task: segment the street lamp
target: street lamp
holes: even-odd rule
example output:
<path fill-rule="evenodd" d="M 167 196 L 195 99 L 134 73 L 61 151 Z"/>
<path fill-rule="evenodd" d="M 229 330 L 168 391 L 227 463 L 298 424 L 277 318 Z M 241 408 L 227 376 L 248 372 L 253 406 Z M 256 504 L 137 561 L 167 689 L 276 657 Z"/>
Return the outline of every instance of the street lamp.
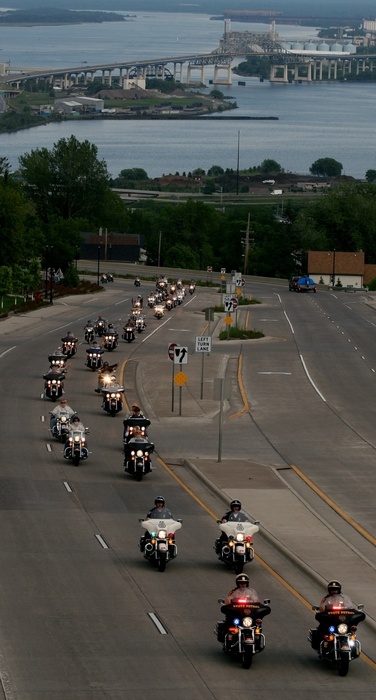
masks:
<path fill-rule="evenodd" d="M 240 131 L 238 131 L 237 150 L 237 167 L 236 186 L 236 193 L 238 196 L 239 192 L 239 168 L 240 148 Z"/>
<path fill-rule="evenodd" d="M 332 280 L 333 288 L 335 285 L 335 259 L 336 251 L 337 250 L 333 249 L 333 267 L 332 276 Z"/>
<path fill-rule="evenodd" d="M 100 253 L 101 247 L 102 246 L 98 245 L 97 252 L 97 284 L 99 287 L 100 271 Z"/>

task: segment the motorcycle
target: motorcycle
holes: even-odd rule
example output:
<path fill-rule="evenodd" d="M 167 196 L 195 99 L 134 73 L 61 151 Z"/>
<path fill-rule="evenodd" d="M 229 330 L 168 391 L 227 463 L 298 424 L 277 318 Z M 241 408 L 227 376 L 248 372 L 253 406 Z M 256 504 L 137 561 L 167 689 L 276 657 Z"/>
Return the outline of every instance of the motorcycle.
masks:
<path fill-rule="evenodd" d="M 155 305 L 156 301 L 156 297 L 155 294 L 151 293 L 152 294 L 149 294 L 147 302 L 148 306 L 151 308 Z"/>
<path fill-rule="evenodd" d="M 173 302 L 171 298 L 168 298 L 165 303 L 165 307 L 168 311 L 172 310 L 173 306 Z"/>
<path fill-rule="evenodd" d="M 89 432 L 87 428 L 84 430 L 79 430 L 81 429 L 74 430 L 70 433 L 63 452 L 64 459 L 68 459 L 72 460 L 74 465 L 78 466 L 80 461 L 88 458 L 89 453 L 88 448 L 86 442 L 86 434 Z"/>
<path fill-rule="evenodd" d="M 103 396 L 102 406 L 103 410 L 110 414 L 113 417 L 123 409 L 122 396 L 125 388 L 115 383 L 110 383 L 104 388 L 102 388 L 102 398 Z"/>
<path fill-rule="evenodd" d="M 61 370 L 62 372 L 64 371 L 66 367 L 67 357 L 62 351 L 56 351 L 56 352 L 48 356 L 48 359 L 50 363 L 50 368 L 57 368 Z"/>
<path fill-rule="evenodd" d="M 218 522 L 220 529 L 227 536 L 227 541 L 221 542 L 219 539 L 215 541 L 214 548 L 219 555 L 219 559 L 234 568 L 236 574 L 241 574 L 243 570 L 244 565 L 252 561 L 254 557 L 253 539 L 252 541 L 253 534 L 259 531 L 259 522 L 252 523 L 247 521 L 243 522 L 230 521 L 223 524 L 219 519 Z"/>
<path fill-rule="evenodd" d="M 140 280 L 137 276 L 134 281 L 134 286 L 139 287 L 140 287 Z"/>
<path fill-rule="evenodd" d="M 45 397 L 48 398 L 54 402 L 62 396 L 64 391 L 64 382 L 65 374 L 62 372 L 51 372 L 42 376 L 45 380 L 44 393 Z"/>
<path fill-rule="evenodd" d="M 163 317 L 164 313 L 164 307 L 160 305 L 156 305 L 154 308 L 154 315 L 157 319 L 161 319 Z"/>
<path fill-rule="evenodd" d="M 72 356 L 76 354 L 77 350 L 76 343 L 77 343 L 77 339 L 73 340 L 63 340 L 62 352 L 67 358 L 71 358 Z"/>
<path fill-rule="evenodd" d="M 102 274 L 100 280 L 100 281 L 102 284 L 106 284 L 108 280 L 106 274 Z"/>
<path fill-rule="evenodd" d="M 150 456 L 154 449 L 154 445 L 146 437 L 144 441 L 133 441 L 131 437 L 128 442 L 124 444 L 124 471 L 128 472 L 130 475 L 135 476 L 137 481 L 141 481 L 144 475 L 148 474 L 152 469 L 152 464 Z"/>
<path fill-rule="evenodd" d="M 175 532 L 182 527 L 182 520 L 164 519 L 138 519 L 142 527 L 149 533 L 149 537 L 146 536 L 142 545 L 140 542 L 140 548 L 144 553 L 144 557 L 156 564 L 160 572 L 164 572 L 168 562 L 177 556 L 177 546 L 175 542 Z"/>
<path fill-rule="evenodd" d="M 145 320 L 144 316 L 138 316 L 135 321 L 136 327 L 137 332 L 140 333 L 145 330 L 146 327 Z"/>
<path fill-rule="evenodd" d="M 124 333 L 123 331 L 122 337 L 126 342 L 130 343 L 135 340 L 135 335 L 133 326 L 125 326 L 124 329 Z"/>
<path fill-rule="evenodd" d="M 188 289 L 190 294 L 192 295 L 195 291 L 195 284 L 191 284 L 193 283 L 190 284 Z"/>
<path fill-rule="evenodd" d="M 70 417 L 68 413 L 62 410 L 61 410 L 54 423 L 50 429 L 53 437 L 57 439 L 61 442 L 66 442 L 69 433 Z M 51 413 L 52 418 L 54 418 L 53 414 Z"/>
<path fill-rule="evenodd" d="M 359 658 L 361 651 L 361 644 L 356 635 L 357 627 L 360 622 L 364 621 L 366 616 L 363 611 L 364 605 L 360 604 L 357 609 L 346 609 L 339 605 L 334 604 L 327 607 L 324 611 L 320 611 L 319 606 L 311 606 L 316 613 L 315 618 L 319 623 L 319 628 L 309 630 L 308 640 L 312 648 L 316 650 L 320 659 L 335 664 L 340 676 L 346 676 L 348 673 L 350 661 Z"/>
<path fill-rule="evenodd" d="M 146 430 L 150 425 L 151 421 L 149 419 L 142 417 L 133 417 L 129 416 L 129 417 L 123 420 L 124 429 L 123 436 L 123 446 L 125 446 L 133 436 L 134 432 L 133 431 L 136 426 L 140 428 L 143 438 L 147 438 L 147 434 Z"/>
<path fill-rule="evenodd" d="M 94 326 L 86 326 L 84 330 L 85 334 L 85 342 L 89 344 L 91 344 L 95 339 L 95 331 Z"/>
<path fill-rule="evenodd" d="M 225 601 L 222 598 L 217 601 L 222 605 L 221 610 L 225 615 L 226 619 L 217 622 L 214 632 L 217 636 L 217 640 L 223 645 L 223 650 L 230 655 L 241 660 L 243 669 L 248 669 L 251 667 L 254 655 L 264 650 L 265 646 L 265 637 L 262 630 L 262 624 L 263 618 L 271 612 L 270 603 L 270 599 L 265 599 L 263 603 L 257 602 L 252 602 L 245 597 L 244 599 L 239 597 L 229 605 L 225 605 Z"/>
<path fill-rule="evenodd" d="M 117 348 L 118 342 L 118 334 L 116 333 L 107 333 L 104 337 L 104 348 L 108 351 L 110 352 Z"/>
<path fill-rule="evenodd" d="M 97 336 L 102 337 L 106 332 L 107 328 L 106 326 L 106 322 L 102 319 L 96 322 L 94 327 L 95 333 Z"/>
<path fill-rule="evenodd" d="M 92 349 L 86 351 L 87 355 L 86 363 L 85 363 L 88 368 L 94 371 L 102 366 L 102 358 L 103 350 L 99 347 L 98 350 Z"/>

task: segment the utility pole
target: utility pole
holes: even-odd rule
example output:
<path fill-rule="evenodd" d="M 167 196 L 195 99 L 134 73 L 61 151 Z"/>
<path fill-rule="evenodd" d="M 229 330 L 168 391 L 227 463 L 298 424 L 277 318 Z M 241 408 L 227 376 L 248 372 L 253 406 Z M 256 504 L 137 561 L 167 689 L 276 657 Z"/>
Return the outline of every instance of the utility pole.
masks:
<path fill-rule="evenodd" d="M 247 274 L 248 265 L 249 247 L 250 222 L 250 213 L 248 213 L 248 217 L 247 224 L 245 241 L 244 256 L 244 275 Z"/>

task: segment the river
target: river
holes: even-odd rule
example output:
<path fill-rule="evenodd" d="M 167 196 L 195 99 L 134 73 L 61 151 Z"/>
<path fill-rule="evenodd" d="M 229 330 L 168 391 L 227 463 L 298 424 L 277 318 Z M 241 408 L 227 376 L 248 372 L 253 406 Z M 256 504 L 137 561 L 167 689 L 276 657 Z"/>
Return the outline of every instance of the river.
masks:
<path fill-rule="evenodd" d="M 13 168 L 17 168 L 19 156 L 34 149 L 44 147 L 50 148 L 61 138 L 66 138 L 73 134 L 80 140 L 86 139 L 97 145 L 99 157 L 105 159 L 111 176 L 116 176 L 123 168 L 142 167 L 151 178 L 170 173 L 191 171 L 198 166 L 206 170 L 213 164 L 236 169 L 238 141 L 240 170 L 258 165 L 266 158 L 273 158 L 287 171 L 306 174 L 314 161 L 322 157 L 331 157 L 342 163 L 344 174 L 363 179 L 367 169 L 376 168 L 374 151 L 376 95 L 375 84 L 329 83 L 274 85 L 251 78 L 245 79 L 246 86 L 238 86 L 238 78 L 234 76 L 233 85 L 221 87 L 224 94 L 237 102 L 238 109 L 226 115 L 279 117 L 277 121 L 236 121 L 232 119 L 179 121 L 80 121 L 48 125 L 0 136 L 0 155 L 8 158 Z M 223 23 L 200 14 L 141 13 L 133 20 L 121 23 L 87 24 L 72 26 L 34 27 L 2 27 L 0 31 L 1 60 L 23 67 L 67 67 L 76 65 L 186 54 L 193 51 L 209 52 L 216 48 L 223 33 Z M 317 35 L 314 29 L 306 27 L 282 26 L 277 28 L 283 40 L 308 39 Z M 246 25 L 233 22 L 232 29 L 242 31 L 249 30 L 268 31 L 268 25 Z"/>

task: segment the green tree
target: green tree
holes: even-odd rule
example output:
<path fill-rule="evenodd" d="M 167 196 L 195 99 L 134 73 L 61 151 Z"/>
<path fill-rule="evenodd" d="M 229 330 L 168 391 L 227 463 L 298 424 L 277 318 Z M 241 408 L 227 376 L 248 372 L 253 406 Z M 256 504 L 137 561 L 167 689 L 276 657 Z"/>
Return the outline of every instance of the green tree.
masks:
<path fill-rule="evenodd" d="M 60 139 L 50 152 L 47 148 L 36 149 L 20 157 L 20 175 L 25 184 L 25 189 L 37 208 L 38 213 L 43 222 L 47 223 L 58 216 L 67 220 L 74 218 L 85 218 L 92 224 L 101 223 L 103 211 L 102 202 L 109 189 L 109 178 L 105 161 L 99 161 L 97 155 L 98 151 L 97 147 L 87 141 L 79 142 L 73 134 L 69 139 Z"/>
<path fill-rule="evenodd" d="M 13 277 L 12 268 L 9 266 L 4 266 L 4 265 L 0 267 L 0 288 L 1 304 L 1 308 L 3 308 L 3 297 L 11 293 L 13 286 Z"/>
<path fill-rule="evenodd" d="M 279 163 L 272 159 L 266 159 L 261 163 L 260 168 L 260 172 L 267 175 L 268 174 L 276 174 L 281 172 L 282 170 L 281 166 Z"/>
<path fill-rule="evenodd" d="M 118 184 L 121 182 L 126 183 L 134 181 L 142 181 L 149 180 L 148 175 L 144 169 L 140 168 L 132 168 L 130 169 L 123 169 L 118 176 L 114 181 L 115 186 L 122 186 Z"/>
<path fill-rule="evenodd" d="M 343 167 L 341 163 L 332 158 L 327 157 L 325 158 L 321 158 L 315 161 L 309 168 L 310 172 L 314 175 L 325 177 L 340 177 L 342 172 Z"/>
<path fill-rule="evenodd" d="M 0 258 L 0 265 L 12 266 L 18 263 L 22 263 L 32 257 L 37 256 L 39 252 L 40 232 L 34 210 L 31 204 L 19 189 L 17 185 L 9 181 L 7 182 L 4 178 L 0 178 L 0 225 L 1 235 Z"/>
<path fill-rule="evenodd" d="M 221 166 L 217 165 L 213 165 L 208 169 L 207 174 L 208 176 L 215 177 L 219 176 L 224 174 L 224 170 Z"/>
<path fill-rule="evenodd" d="M 375 182 L 376 180 L 376 170 L 374 169 L 371 169 L 367 170 L 365 175 L 367 182 Z"/>

